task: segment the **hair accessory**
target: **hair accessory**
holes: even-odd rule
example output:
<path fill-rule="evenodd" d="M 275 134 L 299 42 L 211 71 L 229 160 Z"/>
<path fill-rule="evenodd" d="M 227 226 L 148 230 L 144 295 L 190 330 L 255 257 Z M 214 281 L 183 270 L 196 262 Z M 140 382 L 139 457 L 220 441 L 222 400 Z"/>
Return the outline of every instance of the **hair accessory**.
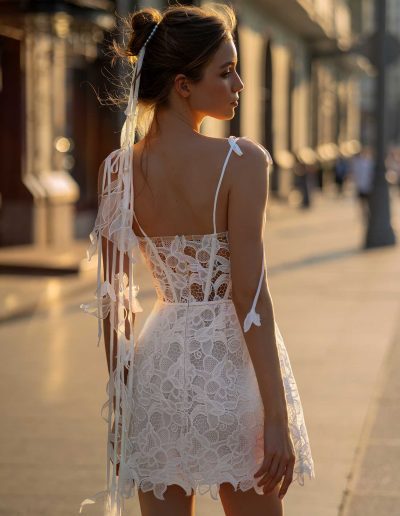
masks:
<path fill-rule="evenodd" d="M 129 451 L 133 444 L 129 442 L 129 428 L 133 421 L 134 411 L 132 396 L 134 347 L 133 313 L 144 311 L 136 298 L 139 287 L 133 283 L 133 266 L 140 258 L 138 240 L 132 229 L 134 210 L 133 179 L 133 152 L 138 106 L 138 97 L 141 69 L 147 45 L 160 24 L 156 23 L 150 34 L 133 62 L 133 74 L 128 103 L 125 113 L 126 117 L 121 133 L 120 148 L 111 152 L 104 161 L 104 169 L 100 202 L 94 228 L 90 234 L 90 245 L 87 252 L 89 262 L 93 254 L 98 253 L 96 298 L 92 303 L 79 305 L 82 310 L 98 318 L 98 346 L 102 335 L 102 320 L 109 316 L 110 323 L 109 342 L 105 342 L 110 352 L 110 367 L 107 388 L 108 398 L 101 409 L 108 408 L 107 463 L 107 487 L 93 496 L 82 501 L 79 512 L 80 514 L 84 505 L 95 503 L 102 498 L 104 502 L 104 516 L 122 516 L 124 507 L 124 499 L 132 496 L 133 487 L 139 480 L 128 465 Z M 109 253 L 107 245 L 107 265 L 105 273 L 105 281 L 101 282 L 102 240 L 103 236 L 113 244 L 113 252 Z M 130 326 L 129 338 L 125 333 L 125 322 Z M 112 357 L 116 354 L 117 359 L 114 371 Z M 114 352 L 114 340 L 118 349 Z M 116 332 L 117 339 L 113 339 Z"/>
<path fill-rule="evenodd" d="M 160 23 L 157 23 L 148 37 L 137 56 L 132 56 L 137 58 L 134 63 L 133 75 L 132 79 L 128 104 L 124 112 L 127 118 L 121 132 L 121 147 L 125 147 L 126 145 L 130 145 L 134 143 L 136 123 L 137 119 L 137 107 L 140 79 L 140 75 L 144 56 L 147 45 L 157 29 Z"/>

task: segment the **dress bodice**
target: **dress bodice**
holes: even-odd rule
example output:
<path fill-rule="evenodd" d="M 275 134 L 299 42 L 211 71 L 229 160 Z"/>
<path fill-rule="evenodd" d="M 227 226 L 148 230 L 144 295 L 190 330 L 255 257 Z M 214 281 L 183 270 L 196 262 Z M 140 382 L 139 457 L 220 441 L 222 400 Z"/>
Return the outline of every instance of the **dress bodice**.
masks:
<path fill-rule="evenodd" d="M 158 300 L 169 303 L 191 303 L 232 299 L 230 268 L 230 256 L 228 230 L 223 232 L 199 235 L 180 235 L 156 237 L 139 237 L 139 247 L 151 272 Z"/>
<path fill-rule="evenodd" d="M 230 156 L 234 152 L 239 156 L 244 155 L 236 141 L 237 137 L 229 136 L 228 141 L 230 147 L 223 165 L 214 197 L 213 212 L 213 234 L 191 235 L 189 239 L 184 235 L 162 236 L 148 236 L 141 226 L 133 210 L 133 215 L 143 236 L 138 238 L 141 250 L 152 272 L 154 285 L 157 291 L 158 299 L 168 302 L 200 302 L 231 298 L 231 286 L 228 232 L 216 233 L 216 209 L 219 191 Z M 248 331 L 252 324 L 260 326 L 260 315 L 255 311 L 265 271 L 265 266 L 263 257 L 258 286 L 250 309 L 245 318 L 243 325 L 244 332 Z M 265 150 L 269 164 L 272 160 L 269 153 Z"/>

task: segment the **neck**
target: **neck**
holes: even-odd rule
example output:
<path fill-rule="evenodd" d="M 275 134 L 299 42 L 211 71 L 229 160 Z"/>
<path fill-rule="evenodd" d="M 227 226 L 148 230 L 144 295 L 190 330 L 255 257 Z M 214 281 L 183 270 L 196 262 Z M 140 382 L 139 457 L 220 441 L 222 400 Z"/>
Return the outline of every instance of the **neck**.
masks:
<path fill-rule="evenodd" d="M 160 108 L 155 111 L 154 119 L 146 136 L 146 140 L 155 140 L 161 139 L 166 142 L 171 141 L 175 141 L 178 139 L 184 139 L 201 134 L 200 130 L 202 119 L 204 117 L 195 116 L 186 109 L 182 108 L 167 107 L 165 108 Z"/>

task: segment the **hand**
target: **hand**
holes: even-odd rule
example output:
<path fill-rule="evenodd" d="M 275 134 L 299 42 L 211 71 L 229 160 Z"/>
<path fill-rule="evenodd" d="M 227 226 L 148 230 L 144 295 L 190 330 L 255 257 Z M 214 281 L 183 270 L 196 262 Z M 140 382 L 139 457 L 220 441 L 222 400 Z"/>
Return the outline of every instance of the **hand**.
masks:
<path fill-rule="evenodd" d="M 279 492 L 279 499 L 283 498 L 293 478 L 293 472 L 295 460 L 295 454 L 287 423 L 285 420 L 268 420 L 266 417 L 264 431 L 264 461 L 253 477 L 263 476 L 257 484 L 259 486 L 264 485 L 263 490 L 264 494 L 273 490 L 276 485 L 280 482 L 283 475 L 285 476 Z"/>

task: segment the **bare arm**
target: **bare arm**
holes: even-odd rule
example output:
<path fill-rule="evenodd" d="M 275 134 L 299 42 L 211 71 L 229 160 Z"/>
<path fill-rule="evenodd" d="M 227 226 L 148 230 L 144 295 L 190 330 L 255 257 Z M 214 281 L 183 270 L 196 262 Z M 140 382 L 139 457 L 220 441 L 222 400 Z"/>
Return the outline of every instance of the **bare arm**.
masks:
<path fill-rule="evenodd" d="M 257 288 L 262 268 L 263 252 L 263 232 L 269 185 L 267 157 L 262 149 L 255 143 L 248 139 L 240 138 L 237 142 L 244 152 L 235 165 L 229 196 L 228 224 L 231 255 L 232 297 L 242 329 L 245 318 L 251 307 Z M 273 305 L 265 273 L 256 307 L 256 311 L 260 314 L 261 326 L 252 325 L 244 336 L 255 371 L 264 407 L 269 419 L 288 420 L 287 412 L 275 334 Z"/>

